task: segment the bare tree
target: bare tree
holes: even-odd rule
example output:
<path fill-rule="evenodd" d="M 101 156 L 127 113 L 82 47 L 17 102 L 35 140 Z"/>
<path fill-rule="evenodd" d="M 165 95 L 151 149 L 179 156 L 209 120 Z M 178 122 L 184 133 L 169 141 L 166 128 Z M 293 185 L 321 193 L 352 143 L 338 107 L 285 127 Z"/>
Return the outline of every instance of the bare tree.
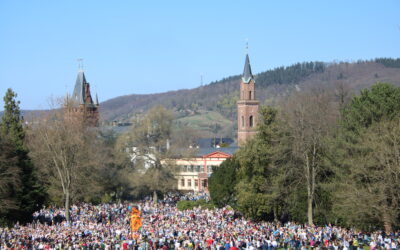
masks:
<path fill-rule="evenodd" d="M 93 168 L 101 160 L 96 152 L 96 136 L 92 129 L 85 126 L 84 120 L 83 116 L 78 116 L 73 119 L 64 120 L 63 109 L 59 109 L 48 116 L 41 119 L 29 128 L 29 144 L 32 158 L 39 167 L 45 177 L 50 181 L 55 180 L 61 186 L 66 214 L 67 221 L 70 221 L 69 211 L 72 195 L 83 191 L 79 189 L 83 178 L 92 176 L 96 174 Z M 89 179 L 86 179 L 84 185 L 90 185 Z"/>
<path fill-rule="evenodd" d="M 118 144 L 126 149 L 119 150 L 127 150 L 130 155 L 138 177 L 136 180 L 136 186 L 146 186 L 153 194 L 153 200 L 157 202 L 157 192 L 161 192 L 173 189 L 175 182 L 173 173 L 174 165 L 169 159 L 171 154 L 170 139 L 171 139 L 173 115 L 171 111 L 167 110 L 161 106 L 157 106 L 150 110 L 143 119 L 135 121 L 130 132 L 122 135 L 122 142 Z"/>
<path fill-rule="evenodd" d="M 334 91 L 336 99 L 337 99 L 336 102 L 338 102 L 340 110 L 341 109 L 343 109 L 346 104 L 350 101 L 351 97 L 351 90 L 348 82 L 344 80 L 338 80 L 334 82 Z"/>
<path fill-rule="evenodd" d="M 307 212 L 308 224 L 313 225 L 313 211 L 315 199 L 315 193 L 317 185 L 317 177 L 320 173 L 322 168 L 322 158 L 325 147 L 325 139 L 331 130 L 336 121 L 335 112 L 332 112 L 333 106 L 330 93 L 321 88 L 313 88 L 311 90 L 294 94 L 285 105 L 285 115 L 292 139 L 292 150 L 294 158 L 294 163 L 298 170 L 301 182 L 305 184 L 307 191 Z"/>

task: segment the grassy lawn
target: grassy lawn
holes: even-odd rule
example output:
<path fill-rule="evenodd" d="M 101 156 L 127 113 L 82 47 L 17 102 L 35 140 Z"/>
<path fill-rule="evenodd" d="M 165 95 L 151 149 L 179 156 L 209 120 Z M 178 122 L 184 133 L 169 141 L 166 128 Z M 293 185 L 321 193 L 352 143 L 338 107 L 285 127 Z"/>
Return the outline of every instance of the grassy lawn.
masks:
<path fill-rule="evenodd" d="M 181 118 L 176 120 L 177 123 L 188 125 L 194 129 L 205 130 L 211 130 L 210 126 L 217 124 L 223 128 L 232 125 L 231 121 L 227 119 L 217 112 L 211 111 L 202 111 L 198 114 Z"/>

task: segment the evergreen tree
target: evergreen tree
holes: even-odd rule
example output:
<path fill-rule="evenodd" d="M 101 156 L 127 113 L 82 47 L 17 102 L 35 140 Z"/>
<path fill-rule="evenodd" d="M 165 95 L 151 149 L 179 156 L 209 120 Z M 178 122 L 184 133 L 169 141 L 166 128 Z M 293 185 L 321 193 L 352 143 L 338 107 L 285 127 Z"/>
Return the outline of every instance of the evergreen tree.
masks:
<path fill-rule="evenodd" d="M 391 120 L 400 116 L 400 88 L 399 88 L 387 83 L 376 83 L 370 90 L 368 89 L 362 90 L 359 96 L 354 97 L 349 105 L 343 110 L 342 118 L 342 125 L 344 129 L 358 135 L 362 134 L 362 130 L 366 129 L 376 122 L 379 122 L 385 119 Z"/>
<path fill-rule="evenodd" d="M 25 136 L 25 132 L 23 128 L 20 110 L 19 106 L 20 102 L 16 100 L 17 94 L 9 88 L 4 98 L 4 114 L 0 126 L 2 140 L 9 141 L 9 143 L 13 149 L 19 170 L 19 181 L 21 185 L 19 189 L 15 189 L 11 192 L 14 196 L 15 200 L 15 204 L 14 208 L 9 210 L 7 216 L 10 221 L 14 220 L 27 221 L 31 218 L 31 214 L 43 204 L 45 199 L 45 190 L 39 182 L 35 173 L 35 169 L 28 155 L 28 151 L 24 144 Z"/>
<path fill-rule="evenodd" d="M 2 135 L 10 139 L 19 150 L 23 149 L 25 134 L 23 129 L 20 109 L 19 107 L 20 101 L 16 101 L 17 93 L 13 92 L 11 88 L 9 88 L 6 93 L 3 99 L 4 101 L 4 112 L 0 126 Z"/>
<path fill-rule="evenodd" d="M 361 91 L 360 95 L 354 97 L 350 103 L 344 109 L 342 113 L 341 129 L 336 141 L 334 150 L 336 156 L 332 158 L 337 166 L 335 173 L 337 180 L 334 184 L 337 188 L 334 209 L 341 220 L 347 225 L 368 229 L 380 229 L 384 227 L 386 231 L 392 231 L 392 225 L 398 224 L 399 213 L 397 208 L 400 206 L 398 194 L 400 187 L 400 182 L 396 176 L 400 168 L 398 155 L 399 135 L 400 101 L 400 88 L 386 83 L 377 83 L 372 88 Z"/>
<path fill-rule="evenodd" d="M 9 141 L 4 139 L 0 133 L 0 225 L 9 223 L 7 216 L 12 209 L 17 209 L 18 201 L 15 196 L 16 192 L 20 191 L 21 184 L 20 175 L 20 170 L 18 164 L 18 159 L 15 148 Z"/>
<path fill-rule="evenodd" d="M 213 168 L 213 173 L 209 179 L 209 190 L 211 198 L 214 204 L 220 207 L 227 205 L 236 206 L 235 190 L 237 179 L 236 181 L 237 172 L 239 168 L 239 163 L 235 157 L 233 157 L 224 161 L 220 166 Z"/>
<path fill-rule="evenodd" d="M 283 201 L 284 197 L 280 191 L 281 177 L 282 173 L 278 165 L 284 161 L 281 157 L 284 148 L 281 144 L 282 133 L 281 126 L 277 119 L 277 110 L 267 107 L 263 107 L 260 112 L 258 132 L 255 138 L 247 143 L 237 154 L 240 165 L 238 172 L 238 183 L 236 187 L 237 196 L 236 196 L 238 206 L 245 216 L 255 219 L 273 219 L 277 220 L 283 208 Z"/>

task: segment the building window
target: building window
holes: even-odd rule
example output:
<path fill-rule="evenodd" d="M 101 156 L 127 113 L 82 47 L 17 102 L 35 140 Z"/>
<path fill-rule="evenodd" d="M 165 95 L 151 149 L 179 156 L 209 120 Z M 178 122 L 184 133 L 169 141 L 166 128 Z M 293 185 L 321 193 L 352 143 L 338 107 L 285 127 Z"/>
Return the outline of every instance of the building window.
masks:
<path fill-rule="evenodd" d="M 181 186 L 184 187 L 185 185 L 185 180 L 183 179 L 181 179 Z"/>
<path fill-rule="evenodd" d="M 198 180 L 194 180 L 196 181 L 194 183 L 195 187 L 198 187 Z"/>
<path fill-rule="evenodd" d="M 188 187 L 191 187 L 191 179 L 188 179 L 187 181 Z"/>
<path fill-rule="evenodd" d="M 244 116 L 242 116 L 241 119 L 242 127 L 244 127 Z"/>
<path fill-rule="evenodd" d="M 249 119 L 249 126 L 252 127 L 253 127 L 253 116 L 250 116 Z"/>
<path fill-rule="evenodd" d="M 249 98 L 251 101 L 252 97 L 252 91 L 249 91 Z"/>
<path fill-rule="evenodd" d="M 188 172 L 194 172 L 194 166 L 192 165 L 190 165 L 190 168 Z"/>

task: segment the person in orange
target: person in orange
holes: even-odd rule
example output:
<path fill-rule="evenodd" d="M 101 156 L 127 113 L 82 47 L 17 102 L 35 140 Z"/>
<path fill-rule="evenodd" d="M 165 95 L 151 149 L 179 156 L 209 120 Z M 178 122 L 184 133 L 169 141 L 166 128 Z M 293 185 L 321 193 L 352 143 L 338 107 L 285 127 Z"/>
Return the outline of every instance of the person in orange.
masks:
<path fill-rule="evenodd" d="M 135 233 L 138 232 L 142 225 L 142 220 L 140 216 L 141 212 L 139 211 L 138 207 L 134 206 L 131 211 L 131 231 L 134 238 L 136 239 L 140 236 L 139 235 Z"/>

